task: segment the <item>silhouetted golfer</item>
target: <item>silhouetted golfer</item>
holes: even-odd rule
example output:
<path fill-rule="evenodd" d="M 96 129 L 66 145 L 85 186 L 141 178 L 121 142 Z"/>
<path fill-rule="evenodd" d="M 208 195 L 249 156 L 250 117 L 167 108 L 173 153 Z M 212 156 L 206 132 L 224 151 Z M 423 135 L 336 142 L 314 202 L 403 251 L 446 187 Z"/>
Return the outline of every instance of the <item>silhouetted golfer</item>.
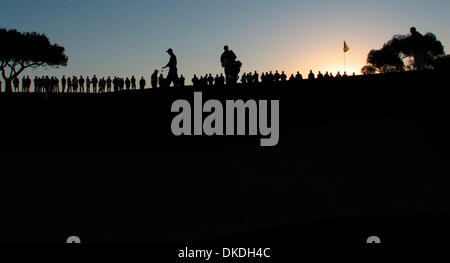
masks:
<path fill-rule="evenodd" d="M 423 70 L 425 69 L 426 61 L 426 51 L 425 47 L 426 45 L 425 41 L 426 41 L 424 36 L 420 33 L 419 33 L 415 27 L 410 28 L 411 38 L 411 42 L 414 59 L 415 64 L 418 70 Z"/>
<path fill-rule="evenodd" d="M 224 68 L 226 79 L 226 84 L 233 84 L 237 82 L 238 78 L 239 70 L 236 70 L 237 64 L 237 60 L 236 62 L 237 57 L 233 51 L 229 50 L 229 46 L 224 46 L 224 51 L 222 55 L 221 56 L 221 63 L 223 68 Z"/>
<path fill-rule="evenodd" d="M 171 48 L 170 47 L 167 51 L 167 52 L 170 56 L 170 59 L 168 63 L 163 69 L 168 68 L 169 68 L 169 72 L 167 78 L 164 80 L 166 81 L 165 86 L 171 87 L 170 86 L 173 81 L 175 87 L 178 79 L 177 68 L 177 59 Z M 160 85 L 161 87 L 161 82 Z"/>

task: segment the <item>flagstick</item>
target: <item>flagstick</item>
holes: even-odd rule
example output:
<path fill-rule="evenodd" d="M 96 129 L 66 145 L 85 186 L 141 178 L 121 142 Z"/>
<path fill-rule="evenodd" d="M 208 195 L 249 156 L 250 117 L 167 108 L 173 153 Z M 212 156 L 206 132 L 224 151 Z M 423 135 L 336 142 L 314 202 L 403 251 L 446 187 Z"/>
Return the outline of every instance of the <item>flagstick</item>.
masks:
<path fill-rule="evenodd" d="M 346 72 L 346 53 L 344 50 L 344 72 Z"/>

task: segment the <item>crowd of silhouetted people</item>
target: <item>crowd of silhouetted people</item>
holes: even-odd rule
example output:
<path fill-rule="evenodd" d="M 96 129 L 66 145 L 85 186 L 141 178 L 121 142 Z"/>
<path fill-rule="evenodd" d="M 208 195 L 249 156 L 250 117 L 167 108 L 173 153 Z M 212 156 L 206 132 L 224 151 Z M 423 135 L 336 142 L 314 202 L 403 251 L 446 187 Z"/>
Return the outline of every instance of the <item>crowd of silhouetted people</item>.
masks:
<path fill-rule="evenodd" d="M 280 74 L 277 70 L 274 74 L 272 71 L 263 73 L 261 75 L 256 71 L 254 72 L 244 73 L 239 77 L 241 85 L 245 86 L 250 87 L 258 85 L 269 86 L 273 86 L 279 84 L 284 84 L 288 83 L 293 84 L 301 82 L 304 79 L 301 73 L 292 74 L 288 77 L 283 70 Z M 211 74 L 207 74 L 204 76 L 200 76 L 200 78 L 195 74 L 192 80 L 193 87 L 205 87 L 218 86 L 218 87 L 226 85 L 225 78 L 224 74 L 217 74 L 214 78 Z M 324 74 L 319 71 L 317 76 L 311 71 L 306 79 L 311 80 L 320 80 L 343 79 L 349 77 L 345 71 L 342 75 L 338 72 L 335 76 L 331 73 L 327 72 Z M 356 76 L 354 72 L 352 76 Z"/>
<path fill-rule="evenodd" d="M 12 82 L 13 92 L 17 92 L 27 93 L 31 92 L 31 86 L 34 85 L 34 91 L 38 93 L 105 93 L 127 91 L 143 90 L 150 87 L 152 88 L 181 87 L 185 87 L 185 79 L 183 75 L 172 81 L 172 85 L 162 73 L 160 75 L 158 70 L 155 70 L 151 76 L 150 85 L 148 85 L 145 78 L 136 79 L 135 76 L 130 77 L 98 77 L 95 75 L 91 77 L 87 76 L 75 76 L 69 77 L 63 76 L 60 80 L 56 77 L 43 76 L 32 79 L 28 76 L 22 77 L 21 81 L 17 77 Z M 343 79 L 348 77 L 345 71 L 343 75 L 338 72 L 335 76 L 331 73 L 327 72 L 323 74 L 319 71 L 316 76 L 311 70 L 308 76 L 305 79 L 300 72 L 287 76 L 284 71 L 267 72 L 260 74 L 256 71 L 254 72 L 244 73 L 239 77 L 240 85 L 250 87 L 259 85 L 270 86 L 286 83 L 294 84 L 306 79 L 312 80 Z M 192 83 L 193 87 L 201 88 L 208 87 L 222 87 L 226 86 L 226 78 L 222 72 L 214 77 L 211 73 L 198 77 L 196 74 L 192 79 Z M 0 91 L 2 91 L 2 83 L 0 80 Z"/>

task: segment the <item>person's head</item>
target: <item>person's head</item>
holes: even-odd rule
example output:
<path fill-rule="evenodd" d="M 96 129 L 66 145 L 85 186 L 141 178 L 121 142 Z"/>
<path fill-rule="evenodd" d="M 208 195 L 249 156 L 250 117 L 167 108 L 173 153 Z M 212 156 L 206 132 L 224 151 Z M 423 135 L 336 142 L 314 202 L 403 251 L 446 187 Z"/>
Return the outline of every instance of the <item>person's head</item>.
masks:
<path fill-rule="evenodd" d="M 411 27 L 410 29 L 410 33 L 413 34 L 417 32 L 417 29 L 415 27 Z"/>
<path fill-rule="evenodd" d="M 172 55 L 173 53 L 172 47 L 171 49 L 170 47 L 167 51 L 168 54 Z"/>
<path fill-rule="evenodd" d="M 312 73 L 312 70 L 310 70 L 310 73 Z"/>
<path fill-rule="evenodd" d="M 158 73 L 160 71 L 156 70 L 155 69 L 154 73 Z"/>

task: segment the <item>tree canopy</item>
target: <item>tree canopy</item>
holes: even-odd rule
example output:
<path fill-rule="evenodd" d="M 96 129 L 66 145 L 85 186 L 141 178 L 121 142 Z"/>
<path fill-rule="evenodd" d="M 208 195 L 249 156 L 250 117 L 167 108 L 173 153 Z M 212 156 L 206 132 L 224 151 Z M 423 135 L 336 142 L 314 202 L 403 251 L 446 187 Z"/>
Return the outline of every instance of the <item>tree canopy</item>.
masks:
<path fill-rule="evenodd" d="M 68 62 L 68 58 L 65 54 L 65 48 L 55 44 L 51 44 L 50 41 L 46 35 L 34 32 L 30 33 L 22 33 L 15 30 L 0 29 L 0 69 L 6 85 L 6 91 L 11 92 L 11 81 L 22 73 L 26 68 L 34 68 L 42 66 L 50 66 L 54 67 L 61 66 L 66 66 Z"/>
<path fill-rule="evenodd" d="M 391 72 L 397 72 L 409 70 L 434 69 L 435 60 L 445 55 L 444 48 L 442 44 L 433 33 L 428 33 L 423 35 L 416 31 L 415 28 L 411 28 L 411 34 L 407 35 L 395 35 L 392 39 L 385 43 L 381 49 L 377 50 L 371 50 L 367 59 L 367 65 L 362 70 L 363 73 L 368 74 L 378 72 L 382 73 Z"/>

